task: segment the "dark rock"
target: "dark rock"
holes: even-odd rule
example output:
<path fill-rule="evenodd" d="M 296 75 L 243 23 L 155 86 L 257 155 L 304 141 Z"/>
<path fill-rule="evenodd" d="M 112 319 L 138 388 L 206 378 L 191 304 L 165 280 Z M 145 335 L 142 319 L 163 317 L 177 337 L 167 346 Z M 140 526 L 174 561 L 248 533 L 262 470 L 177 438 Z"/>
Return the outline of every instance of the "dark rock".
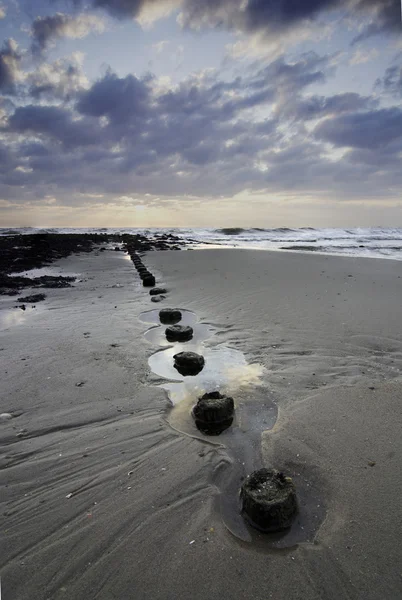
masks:
<path fill-rule="evenodd" d="M 148 275 L 142 279 L 144 288 L 145 287 L 151 287 L 155 286 L 156 281 L 154 276 L 152 275 Z"/>
<path fill-rule="evenodd" d="M 156 303 L 158 303 L 166 298 L 166 296 L 164 295 L 158 295 L 156 296 L 152 296 L 151 298 L 151 302 Z"/>
<path fill-rule="evenodd" d="M 149 292 L 151 296 L 160 294 L 164 294 L 168 292 L 167 291 L 165 288 L 155 288 L 151 290 Z"/>
<path fill-rule="evenodd" d="M 166 338 L 169 342 L 185 342 L 191 340 L 193 336 L 193 331 L 192 327 L 188 326 L 178 325 L 171 325 L 167 327 L 165 332 Z"/>
<path fill-rule="evenodd" d="M 144 271 L 140 273 L 139 274 L 140 278 L 143 279 L 148 276 L 152 275 L 152 273 L 151 273 L 147 270 L 145 271 Z"/>
<path fill-rule="evenodd" d="M 290 527 L 294 518 L 297 513 L 297 500 L 295 487 L 291 478 L 286 476 L 282 473 L 272 469 L 263 468 L 254 472 L 248 476 L 241 487 L 240 496 L 242 504 L 242 512 L 251 525 L 264 532 L 272 532 L 285 530 Z"/>
<path fill-rule="evenodd" d="M 182 316 L 181 312 L 177 309 L 173 309 L 167 308 L 166 309 L 162 309 L 159 313 L 159 318 L 162 324 L 173 324 L 177 323 L 181 320 Z"/>
<path fill-rule="evenodd" d="M 307 246 L 299 245 L 294 245 L 290 246 L 280 247 L 280 249 L 290 250 L 305 251 L 313 252 L 316 251 L 320 251 L 325 250 L 325 248 L 316 246 L 306 245 Z"/>
<path fill-rule="evenodd" d="M 116 251 L 120 251 L 123 249 L 119 247 L 115 247 L 114 250 Z"/>
<path fill-rule="evenodd" d="M 201 372 L 204 366 L 205 362 L 204 357 L 196 353 L 192 352 L 182 352 L 174 355 L 174 367 L 181 375 L 186 376 L 194 376 Z"/>
<path fill-rule="evenodd" d="M 45 294 L 39 293 L 40 294 L 35 294 L 23 297 L 18 298 L 18 302 L 35 303 L 45 300 L 46 296 Z"/>
<path fill-rule="evenodd" d="M 222 395 L 218 392 L 211 392 L 205 394 L 198 400 L 197 404 L 193 409 L 193 415 L 197 428 L 204 433 L 211 435 L 218 435 L 232 425 L 234 413 L 234 403 L 233 398 Z"/>

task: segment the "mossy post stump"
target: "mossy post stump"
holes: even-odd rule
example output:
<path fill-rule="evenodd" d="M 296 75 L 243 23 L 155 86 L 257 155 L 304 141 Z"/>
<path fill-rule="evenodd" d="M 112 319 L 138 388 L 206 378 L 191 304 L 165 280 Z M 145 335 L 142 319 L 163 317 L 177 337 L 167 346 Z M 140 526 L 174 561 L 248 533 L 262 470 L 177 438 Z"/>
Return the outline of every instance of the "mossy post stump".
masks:
<path fill-rule="evenodd" d="M 145 287 L 154 287 L 156 282 L 155 277 L 151 274 L 148 275 L 142 279 L 144 288 Z"/>
<path fill-rule="evenodd" d="M 193 331 L 192 327 L 188 326 L 178 325 L 171 325 L 166 328 L 165 333 L 167 341 L 172 342 L 185 342 L 191 340 L 193 336 Z"/>
<path fill-rule="evenodd" d="M 149 294 L 152 296 L 160 294 L 164 294 L 168 292 L 167 291 L 165 288 L 152 288 L 154 289 L 150 290 Z"/>
<path fill-rule="evenodd" d="M 182 352 L 174 355 L 174 367 L 181 375 L 186 376 L 194 376 L 200 373 L 204 367 L 205 361 L 204 357 L 196 353 L 192 352 Z"/>
<path fill-rule="evenodd" d="M 263 468 L 254 472 L 245 479 L 240 491 L 240 497 L 242 504 L 242 512 L 251 525 L 263 532 L 278 532 L 288 529 L 291 525 L 297 513 L 297 505 L 296 490 L 292 479 L 274 469 Z"/>
<path fill-rule="evenodd" d="M 222 395 L 217 391 L 203 394 L 194 407 L 192 412 L 197 428 L 202 432 L 209 435 L 218 435 L 224 431 L 232 425 L 234 416 L 234 403 L 233 398 Z"/>
<path fill-rule="evenodd" d="M 181 313 L 178 309 L 174 309 L 166 308 L 167 309 L 162 309 L 159 313 L 159 318 L 161 323 L 164 324 L 175 324 L 179 322 L 182 318 L 182 314 Z"/>

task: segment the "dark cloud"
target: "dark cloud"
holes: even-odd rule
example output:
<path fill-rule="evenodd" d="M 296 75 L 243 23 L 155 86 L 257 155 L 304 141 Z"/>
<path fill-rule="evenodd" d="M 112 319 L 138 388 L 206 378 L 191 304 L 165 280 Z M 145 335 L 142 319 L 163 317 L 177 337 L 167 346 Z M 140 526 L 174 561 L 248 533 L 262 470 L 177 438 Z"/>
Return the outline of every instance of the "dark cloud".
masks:
<path fill-rule="evenodd" d="M 115 122 L 126 122 L 134 117 L 147 114 L 150 101 L 150 90 L 147 79 L 139 80 L 134 75 L 129 75 L 124 78 L 120 78 L 111 72 L 108 72 L 104 78 L 98 81 L 87 91 L 82 94 L 76 108 L 81 114 L 98 117 L 106 117 Z"/>
<path fill-rule="evenodd" d="M 402 66 L 392 66 L 387 69 L 383 78 L 377 79 L 376 83 L 376 87 L 385 93 L 393 96 L 398 97 L 402 96 Z"/>
<path fill-rule="evenodd" d="M 339 116 L 331 119 L 328 119 L 317 125 L 314 132 L 317 139 L 320 139 L 339 147 L 345 147 L 367 149 L 381 149 L 394 142 L 402 139 L 402 109 L 396 107 L 391 108 L 382 109 Z"/>
<path fill-rule="evenodd" d="M 352 43 L 354 44 L 376 35 L 386 32 L 392 32 L 399 35 L 401 31 L 401 4 L 400 0 L 359 0 L 357 7 L 359 12 L 363 15 L 367 14 L 371 15 L 371 22 L 363 28 L 363 30 L 359 35 L 355 37 Z"/>
<path fill-rule="evenodd" d="M 0 51 L 0 91 L 4 94 L 12 95 L 16 93 L 16 86 L 18 79 L 18 75 L 20 67 L 20 63 L 22 56 L 18 49 L 17 43 L 12 39 L 7 39 L 4 43 Z"/>
<path fill-rule="evenodd" d="M 37 17 L 32 24 L 31 33 L 33 40 L 31 49 L 34 54 L 42 53 L 50 43 L 60 38 L 66 37 L 75 39 L 84 37 L 92 31 L 103 31 L 103 23 L 99 17 L 85 13 L 74 15 L 59 13 L 42 17 Z"/>
<path fill-rule="evenodd" d="M 319 119 L 325 116 L 334 115 L 338 115 L 344 113 L 353 112 L 376 108 L 380 102 L 370 97 L 364 97 L 356 93 L 344 93 L 328 97 L 322 96 L 316 96 L 291 98 L 282 106 L 281 114 L 290 118 L 294 118 L 298 120 L 308 120 Z"/>
<path fill-rule="evenodd" d="M 54 106 L 40 106 L 30 105 L 28 106 L 18 107 L 8 121 L 8 124 L 5 130 L 10 133 L 31 134 L 40 136 L 48 139 L 52 141 L 57 141 L 67 148 L 78 148 L 82 146 L 100 143 L 101 137 L 99 129 L 96 123 L 83 120 L 74 120 L 73 115 L 66 109 Z"/>
<path fill-rule="evenodd" d="M 326 12 L 337 9 L 355 16 L 359 19 L 366 18 L 370 21 L 357 39 L 362 39 L 385 30 L 397 31 L 400 23 L 400 0 L 250 0 L 246 2 L 239 0 L 178 0 L 177 5 L 181 10 L 181 19 L 184 26 L 197 29 L 205 27 L 222 28 L 244 31 L 249 33 L 262 32 L 276 33 L 304 23 L 311 22 Z M 167 4 L 168 0 L 91 0 L 91 7 L 104 9 L 112 16 L 119 19 L 132 18 L 138 17 L 144 8 Z M 85 4 L 83 0 L 71 0 L 75 3 Z"/>
<path fill-rule="evenodd" d="M 26 86 L 36 97 L 23 96 L 21 106 L 13 108 L 9 117 L 3 117 L 0 137 L 8 137 L 7 163 L 3 163 L 0 187 L 0 197 L 7 199 L 17 197 L 33 199 L 53 195 L 64 198 L 66 202 L 77 202 L 86 194 L 108 195 L 152 194 L 162 196 L 225 197 L 247 190 L 260 192 L 329 190 L 333 193 L 348 190 L 349 195 L 375 194 L 386 178 L 397 185 L 401 177 L 395 164 L 400 148 L 401 110 L 378 110 L 374 99 L 349 93 L 332 96 L 305 96 L 310 86 L 325 82 L 332 73 L 333 56 L 321 56 L 310 52 L 289 63 L 282 57 L 268 64 L 257 63 L 243 75 L 223 81 L 209 72 L 190 77 L 177 85 L 162 89 L 161 82 L 149 75 L 140 79 L 132 75 L 120 77 L 110 71 L 90 86 L 80 79 L 79 66 L 70 70 L 68 62 L 42 63 L 26 79 Z M 352 149 L 341 159 L 329 156 L 327 142 Z M 305 125 L 308 119 L 322 119 L 312 134 Z M 383 157 L 389 156 L 388 167 Z"/>
<path fill-rule="evenodd" d="M 164 0 L 92 0 L 92 3 L 95 8 L 103 8 L 111 15 L 119 19 L 132 18 L 137 17 L 144 5 L 161 4 Z"/>

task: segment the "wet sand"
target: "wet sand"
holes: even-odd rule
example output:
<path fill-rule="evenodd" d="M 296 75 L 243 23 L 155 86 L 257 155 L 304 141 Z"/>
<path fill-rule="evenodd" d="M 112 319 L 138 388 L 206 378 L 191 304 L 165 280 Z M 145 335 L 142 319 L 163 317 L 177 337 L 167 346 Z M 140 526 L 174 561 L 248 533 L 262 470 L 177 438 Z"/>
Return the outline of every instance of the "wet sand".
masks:
<path fill-rule="evenodd" d="M 111 252 L 71 257 L 55 264 L 66 271 L 81 273 L 83 281 L 71 289 L 49 290 L 46 300 L 21 323 L 8 325 L 0 333 L 2 391 L 0 412 L 10 412 L 17 416 L 1 424 L 2 532 L 1 570 L 3 595 L 22 599 L 144 599 L 162 600 L 220 598 L 280 598 L 394 600 L 402 596 L 401 561 L 399 538 L 401 483 L 400 471 L 402 408 L 402 341 L 401 322 L 402 262 L 237 250 L 204 250 L 200 251 L 148 253 L 143 261 L 169 290 L 168 298 L 156 307 L 179 307 L 194 311 L 199 322 L 211 324 L 212 335 L 203 342 L 209 350 L 232 349 L 242 353 L 249 364 L 262 366 L 263 372 L 258 388 L 246 382 L 236 390 L 238 420 L 232 431 L 210 439 L 198 433 L 184 404 L 170 411 L 161 376 L 151 373 L 147 360 L 161 347 L 143 335 L 151 326 L 139 320 L 140 313 L 155 308 L 128 260 Z M 259 466 L 259 461 L 291 473 L 300 492 L 300 517 L 295 529 L 279 549 L 259 535 L 242 542 L 233 504 L 224 501 L 243 471 Z"/>

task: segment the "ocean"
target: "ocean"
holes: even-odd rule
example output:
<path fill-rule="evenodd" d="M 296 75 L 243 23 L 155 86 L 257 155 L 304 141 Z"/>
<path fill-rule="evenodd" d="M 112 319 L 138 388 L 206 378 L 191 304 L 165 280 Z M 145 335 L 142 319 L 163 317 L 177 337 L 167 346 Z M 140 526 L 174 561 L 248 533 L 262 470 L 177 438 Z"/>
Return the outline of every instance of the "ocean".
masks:
<path fill-rule="evenodd" d="M 77 228 L 0 228 L 0 235 L 7 235 L 41 233 L 83 233 L 87 232 L 98 233 L 160 234 L 171 233 L 188 242 L 188 247 L 196 248 L 217 247 L 228 247 L 282 251 L 313 252 L 336 255 L 369 257 L 402 260 L 402 228 L 385 228 L 381 227 L 344 229 L 338 228 L 275 228 L 269 229 L 255 228 Z"/>

